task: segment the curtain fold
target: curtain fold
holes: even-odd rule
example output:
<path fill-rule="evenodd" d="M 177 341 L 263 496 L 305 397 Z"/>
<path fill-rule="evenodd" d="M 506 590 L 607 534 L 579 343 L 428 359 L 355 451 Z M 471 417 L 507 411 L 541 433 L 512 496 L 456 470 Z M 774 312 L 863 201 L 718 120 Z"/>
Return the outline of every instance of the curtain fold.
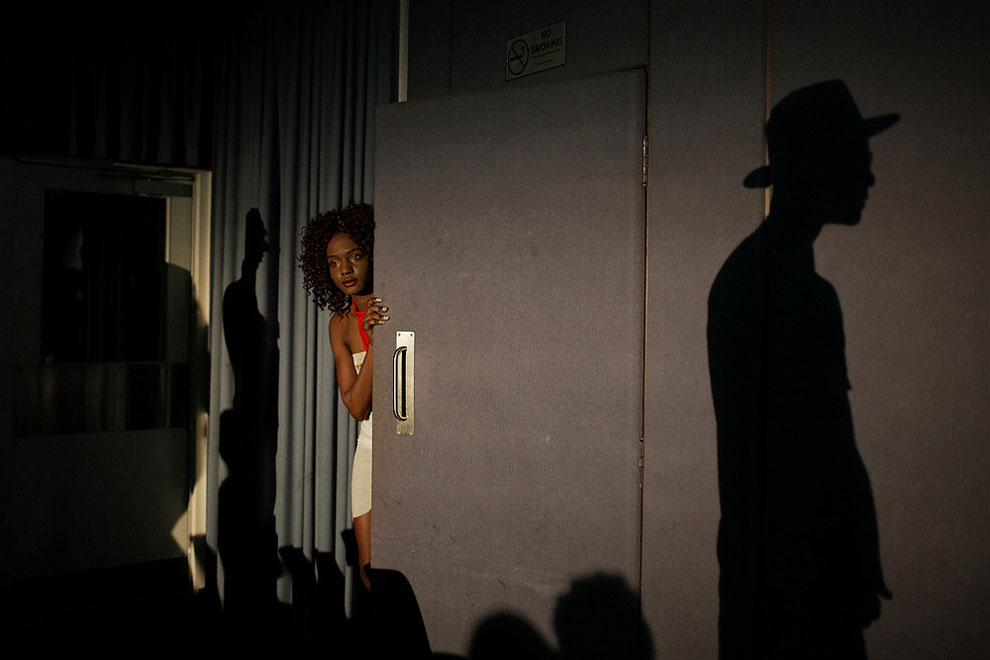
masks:
<path fill-rule="evenodd" d="M 345 567 L 341 531 L 350 524 L 348 487 L 350 460 L 356 425 L 339 402 L 327 332 L 329 317 L 306 298 L 298 265 L 299 241 L 304 224 L 315 214 L 350 202 L 373 202 L 374 107 L 390 100 L 393 63 L 393 3 L 389 1 L 298 1 L 241 6 L 217 41 L 213 136 L 213 305 L 210 432 L 208 464 L 208 544 L 219 550 L 222 566 L 220 591 L 229 605 L 233 596 L 248 606 L 266 598 L 275 585 L 267 563 L 273 545 L 300 549 L 311 562 L 315 552 L 333 553 L 339 568 Z M 254 327 L 254 365 L 232 365 L 229 350 L 231 335 Z M 258 410 L 236 409 L 238 387 L 265 390 L 260 407 L 273 406 L 274 420 Z M 253 249 L 251 210 L 257 208 L 270 248 L 259 256 Z M 284 571 L 277 580 L 278 599 L 291 603 L 292 581 Z M 246 559 L 230 546 L 258 543 L 260 559 Z M 243 483 L 259 481 L 261 494 L 246 494 Z"/>

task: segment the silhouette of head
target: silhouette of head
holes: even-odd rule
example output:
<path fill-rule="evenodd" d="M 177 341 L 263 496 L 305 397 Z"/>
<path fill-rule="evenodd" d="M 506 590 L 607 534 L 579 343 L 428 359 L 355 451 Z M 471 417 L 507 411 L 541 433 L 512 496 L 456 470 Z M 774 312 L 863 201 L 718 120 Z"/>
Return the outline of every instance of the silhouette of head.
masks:
<path fill-rule="evenodd" d="M 504 660 L 510 658 L 524 658 L 528 660 L 554 660 L 555 655 L 550 647 L 531 623 L 521 616 L 512 612 L 503 611 L 491 615 L 479 624 L 473 633 L 468 656 L 472 660 Z"/>
<path fill-rule="evenodd" d="M 875 181 L 870 167 L 872 158 L 868 142 L 869 138 L 895 124 L 901 118 L 895 113 L 864 119 L 845 83 L 840 80 L 828 80 L 799 89 L 787 95 L 772 109 L 766 130 L 770 164 L 752 171 L 744 180 L 744 186 L 752 188 L 774 186 L 774 196 L 787 195 L 814 205 L 815 211 L 826 222 L 853 224 L 858 222 L 867 197 L 867 190 Z"/>
<path fill-rule="evenodd" d="M 254 208 L 249 210 L 246 218 L 245 237 L 245 255 L 244 260 L 246 265 L 256 268 L 262 260 L 263 254 L 269 250 L 269 246 L 266 239 L 267 232 L 258 209 Z"/>
<path fill-rule="evenodd" d="M 618 660 L 649 659 L 653 657 L 652 642 L 641 615 L 639 595 L 630 588 L 621 576 L 598 573 L 572 581 L 568 592 L 559 598 L 554 614 L 553 626 L 558 639 L 561 660 L 589 660 L 603 658 Z"/>

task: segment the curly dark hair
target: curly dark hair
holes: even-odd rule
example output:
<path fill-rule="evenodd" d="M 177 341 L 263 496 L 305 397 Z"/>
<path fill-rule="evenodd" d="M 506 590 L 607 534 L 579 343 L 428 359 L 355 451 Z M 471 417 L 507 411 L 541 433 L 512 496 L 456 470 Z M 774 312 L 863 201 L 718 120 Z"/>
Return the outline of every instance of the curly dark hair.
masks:
<path fill-rule="evenodd" d="M 345 209 L 323 212 L 310 219 L 303 231 L 301 242 L 301 252 L 298 259 L 303 273 L 303 287 L 320 309 L 329 309 L 336 312 L 346 311 L 349 307 L 349 297 L 337 288 L 331 279 L 326 258 L 326 248 L 332 236 L 340 231 L 347 234 L 366 254 L 371 263 L 374 244 L 374 227 L 373 206 L 351 202 Z"/>

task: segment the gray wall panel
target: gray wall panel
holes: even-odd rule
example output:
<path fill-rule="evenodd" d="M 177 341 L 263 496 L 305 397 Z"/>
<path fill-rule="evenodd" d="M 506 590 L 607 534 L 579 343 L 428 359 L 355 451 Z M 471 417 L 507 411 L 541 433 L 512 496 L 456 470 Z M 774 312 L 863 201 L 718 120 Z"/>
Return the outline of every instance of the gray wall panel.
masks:
<path fill-rule="evenodd" d="M 870 658 L 955 658 L 983 656 L 990 642 L 986 621 L 990 591 L 987 518 L 990 494 L 985 485 L 990 462 L 988 445 L 990 374 L 986 368 L 990 337 L 990 266 L 985 253 L 990 240 L 990 124 L 986 110 L 990 105 L 990 10 L 984 2 L 929 3 L 884 1 L 867 3 L 774 2 L 773 99 L 809 82 L 836 77 L 845 79 L 865 116 L 899 111 L 903 121 L 871 140 L 876 180 L 859 227 L 826 229 L 815 245 L 819 271 L 836 287 L 843 308 L 857 443 L 871 477 L 880 531 L 881 556 L 887 582 L 894 596 L 867 634 Z"/>
<path fill-rule="evenodd" d="M 763 193 L 742 188 L 744 174 L 762 162 L 763 80 L 764 63 L 762 2 L 715 0 L 700 4 L 654 3 L 651 34 L 650 117 L 649 257 L 643 524 L 643 603 L 645 620 L 655 631 L 657 658 L 717 658 L 718 574 L 715 545 L 719 514 L 715 427 L 707 367 L 706 326 L 708 289 L 727 254 L 763 219 Z"/>

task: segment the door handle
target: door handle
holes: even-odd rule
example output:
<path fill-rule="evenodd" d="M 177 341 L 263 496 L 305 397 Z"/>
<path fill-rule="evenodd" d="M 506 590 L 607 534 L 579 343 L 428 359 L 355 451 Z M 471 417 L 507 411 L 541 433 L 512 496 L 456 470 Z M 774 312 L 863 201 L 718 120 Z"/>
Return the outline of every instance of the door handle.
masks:
<path fill-rule="evenodd" d="M 394 352 L 393 359 L 393 413 L 396 419 L 400 421 L 405 421 L 409 418 L 400 408 L 400 402 L 403 404 L 401 408 L 405 409 L 404 394 L 404 380 L 405 373 L 401 374 L 402 378 L 400 380 L 400 368 L 399 370 L 400 356 L 403 358 L 403 363 L 407 352 L 407 346 L 397 346 Z M 402 392 L 400 395 L 400 388 Z"/>
<path fill-rule="evenodd" d="M 396 335 L 396 346 L 393 356 L 393 414 L 396 420 L 396 434 L 413 435 L 414 427 L 414 342 L 415 336 L 413 332 L 398 331 Z"/>

